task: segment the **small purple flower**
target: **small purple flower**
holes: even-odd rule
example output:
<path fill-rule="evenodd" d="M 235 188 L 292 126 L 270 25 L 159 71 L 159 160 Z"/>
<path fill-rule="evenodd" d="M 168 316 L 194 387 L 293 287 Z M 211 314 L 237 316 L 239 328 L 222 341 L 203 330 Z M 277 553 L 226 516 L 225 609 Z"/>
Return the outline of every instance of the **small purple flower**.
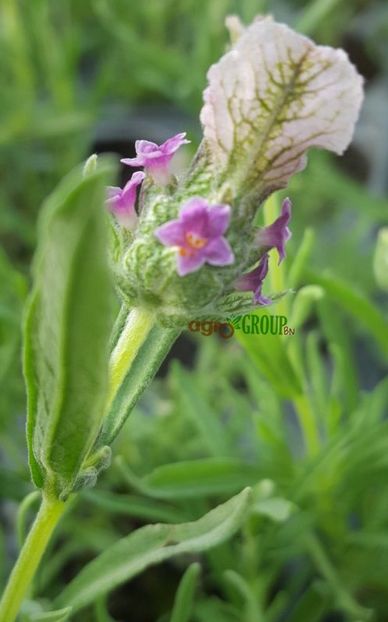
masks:
<path fill-rule="evenodd" d="M 283 201 L 282 206 L 281 215 L 270 225 L 260 230 L 256 235 L 255 240 L 262 248 L 269 250 L 272 248 L 276 248 L 279 255 L 279 265 L 285 257 L 285 245 L 287 241 L 291 236 L 290 230 L 287 226 L 290 220 L 292 204 L 290 199 L 288 197 Z"/>
<path fill-rule="evenodd" d="M 139 140 L 135 142 L 136 158 L 125 158 L 120 161 L 127 165 L 136 167 L 140 166 L 144 167 L 146 171 L 150 173 L 156 183 L 165 184 L 169 178 L 168 166 L 175 153 L 181 146 L 190 142 L 185 139 L 187 132 L 182 132 L 170 138 L 160 145 L 146 140 Z"/>
<path fill-rule="evenodd" d="M 272 300 L 262 295 L 262 288 L 264 280 L 268 272 L 268 253 L 265 253 L 261 258 L 258 266 L 248 273 L 245 274 L 238 278 L 235 283 L 235 287 L 240 291 L 253 291 L 253 299 L 255 304 L 263 306 L 271 304 Z"/>
<path fill-rule="evenodd" d="M 172 246 L 177 248 L 177 271 L 180 276 L 196 271 L 205 263 L 217 266 L 231 265 L 234 261 L 234 255 L 229 244 L 223 235 L 229 225 L 230 217 L 230 205 L 209 205 L 205 199 L 196 196 L 187 201 L 180 210 L 179 218 L 168 222 L 156 229 L 155 234 L 159 241 L 166 246 Z"/>
<path fill-rule="evenodd" d="M 141 184 L 145 177 L 144 172 L 135 172 L 122 190 L 120 187 L 109 186 L 107 189 L 107 204 L 119 223 L 123 226 L 129 229 L 134 229 L 137 221 L 137 215 L 135 210 L 135 206 L 137 193 L 137 187 Z"/>

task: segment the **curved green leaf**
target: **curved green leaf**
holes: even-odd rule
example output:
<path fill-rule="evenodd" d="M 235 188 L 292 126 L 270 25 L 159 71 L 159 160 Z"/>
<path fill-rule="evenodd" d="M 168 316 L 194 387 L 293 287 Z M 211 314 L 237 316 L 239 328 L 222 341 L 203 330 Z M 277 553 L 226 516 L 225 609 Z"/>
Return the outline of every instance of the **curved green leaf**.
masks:
<path fill-rule="evenodd" d="M 210 512 L 197 521 L 176 525 L 155 525 L 142 528 L 117 542 L 84 568 L 79 574 L 62 592 L 54 604 L 59 607 L 72 606 L 74 611 L 78 611 L 92 602 L 98 597 L 114 589 L 119 585 L 129 580 L 149 566 L 156 564 L 179 554 L 201 552 L 216 546 L 231 537 L 239 528 L 245 519 L 250 505 L 250 489 L 245 489 L 239 494 Z"/>
<path fill-rule="evenodd" d="M 85 177 L 77 170 L 67 177 L 54 192 L 43 208 L 40 223 L 38 251 L 34 266 L 34 287 L 26 317 L 24 364 L 28 393 L 28 411 L 27 434 L 30 462 L 33 479 L 37 486 L 50 485 L 57 495 L 65 496 L 70 492 L 84 459 L 95 440 L 103 413 L 108 381 L 109 339 L 111 328 L 111 315 L 113 290 L 107 256 L 107 230 L 104 206 L 105 186 L 110 169 L 105 166 Z"/>
<path fill-rule="evenodd" d="M 206 495 L 232 494 L 244 487 L 254 485 L 262 475 L 256 467 L 236 459 L 209 458 L 197 460 L 183 461 L 161 466 L 155 469 L 149 474 L 142 478 L 136 477 L 122 460 L 118 461 L 119 467 L 131 485 L 144 494 L 156 498 L 163 499 L 200 498 Z"/>
<path fill-rule="evenodd" d="M 175 597 L 173 609 L 170 622 L 189 622 L 193 607 L 193 602 L 200 572 L 200 565 L 197 563 L 192 563 L 186 571 L 180 583 Z"/>

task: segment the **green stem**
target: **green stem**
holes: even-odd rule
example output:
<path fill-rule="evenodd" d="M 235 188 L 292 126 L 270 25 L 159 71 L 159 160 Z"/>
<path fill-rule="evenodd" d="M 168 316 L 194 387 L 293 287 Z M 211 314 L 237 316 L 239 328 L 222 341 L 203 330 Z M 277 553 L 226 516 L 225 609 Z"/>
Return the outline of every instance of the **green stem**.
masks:
<path fill-rule="evenodd" d="M 25 596 L 49 541 L 54 530 L 65 510 L 66 504 L 58 500 L 43 498 L 41 506 L 27 538 L 22 548 L 18 559 L 11 574 L 0 604 L 0 622 L 14 622 L 18 613 L 23 600 Z"/>
<path fill-rule="evenodd" d="M 130 314 L 112 355 L 111 372 L 111 387 L 109 399 L 109 405 L 98 440 L 94 449 L 98 450 L 101 446 L 110 445 L 121 429 L 133 408 L 144 391 L 149 385 L 165 358 L 172 345 L 180 333 L 182 329 L 168 328 L 160 325 L 154 316 L 142 310 L 133 310 Z"/>
<path fill-rule="evenodd" d="M 130 409 L 162 363 L 166 354 L 180 331 L 160 327 L 156 325 L 154 314 L 144 309 L 135 308 L 131 311 L 112 353 L 110 363 L 110 382 L 108 396 L 108 412 L 116 399 L 118 393 L 121 407 L 106 417 L 112 427 L 103 437 L 112 437 L 118 432 Z M 0 604 L 0 622 L 14 622 L 26 594 L 55 528 L 69 502 L 44 497 L 39 511 L 11 574 Z M 129 391 L 129 401 L 122 399 L 120 389 Z"/>
<path fill-rule="evenodd" d="M 153 326 L 155 322 L 155 314 L 144 309 L 134 308 L 129 314 L 126 322 L 111 356 L 110 365 L 110 384 L 108 396 L 108 408 L 112 403 L 114 398 L 139 350 Z"/>

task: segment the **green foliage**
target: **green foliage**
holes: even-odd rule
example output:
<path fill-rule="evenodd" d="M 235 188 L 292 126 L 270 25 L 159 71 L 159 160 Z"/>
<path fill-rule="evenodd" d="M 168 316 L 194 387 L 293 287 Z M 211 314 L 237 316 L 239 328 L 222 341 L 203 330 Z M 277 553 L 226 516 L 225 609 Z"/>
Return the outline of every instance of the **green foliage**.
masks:
<path fill-rule="evenodd" d="M 38 611 L 39 607 L 36 607 L 34 603 L 31 603 L 31 612 L 22 615 L 22 622 L 66 622 L 69 618 L 71 612 L 71 608 L 65 608 L 60 610 L 48 612 L 49 611 Z"/>
<path fill-rule="evenodd" d="M 175 597 L 174 605 L 170 620 L 170 622 L 189 622 L 193 608 L 193 602 L 200 572 L 200 565 L 197 563 L 193 563 L 186 571 L 181 581 Z"/>
<path fill-rule="evenodd" d="M 42 212 L 38 248 L 34 271 L 34 287 L 27 314 L 25 333 L 25 373 L 27 382 L 29 403 L 27 433 L 31 469 L 35 484 L 50 493 L 65 497 L 71 492 L 82 465 L 96 438 L 104 411 L 108 385 L 108 347 L 111 328 L 112 296 L 113 291 L 107 256 L 107 229 L 103 207 L 104 185 L 107 179 L 107 169 L 103 168 L 82 178 L 78 170 L 66 179 L 48 200 Z"/>
<path fill-rule="evenodd" d="M 200 552 L 216 546 L 233 535 L 243 522 L 249 509 L 250 493 L 248 488 L 238 495 L 210 512 L 194 523 L 189 523 L 178 525 L 161 525 L 147 526 L 117 542 L 89 564 L 65 589 L 57 600 L 58 606 L 71 606 L 73 611 L 81 609 L 93 601 L 96 597 L 113 589 L 122 583 L 127 581 L 150 565 L 159 563 L 175 555 Z"/>

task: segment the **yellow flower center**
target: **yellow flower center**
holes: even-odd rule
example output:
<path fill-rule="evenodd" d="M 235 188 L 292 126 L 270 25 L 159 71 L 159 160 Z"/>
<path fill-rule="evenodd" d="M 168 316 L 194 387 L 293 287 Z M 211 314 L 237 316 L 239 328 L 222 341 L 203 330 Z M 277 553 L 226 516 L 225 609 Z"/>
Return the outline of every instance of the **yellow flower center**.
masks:
<path fill-rule="evenodd" d="M 195 249 L 199 249 L 203 248 L 206 244 L 207 243 L 207 239 L 200 236 L 194 233 L 187 233 L 185 237 L 186 237 L 186 240 L 191 248 Z"/>

